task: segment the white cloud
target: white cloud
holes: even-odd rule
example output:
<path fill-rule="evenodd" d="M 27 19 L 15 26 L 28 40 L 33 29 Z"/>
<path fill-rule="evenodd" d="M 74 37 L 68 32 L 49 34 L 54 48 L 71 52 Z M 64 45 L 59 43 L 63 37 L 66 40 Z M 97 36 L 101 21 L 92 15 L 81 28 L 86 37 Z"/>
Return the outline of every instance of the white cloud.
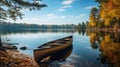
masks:
<path fill-rule="evenodd" d="M 83 18 L 87 16 L 87 14 L 79 14 L 81 15 L 74 17 L 77 18 Z"/>
<path fill-rule="evenodd" d="M 61 8 L 57 11 L 65 11 L 65 9 Z"/>
<path fill-rule="evenodd" d="M 81 15 L 71 16 L 67 16 L 68 18 L 72 18 L 79 19 L 84 18 L 88 15 L 86 14 L 79 14 Z"/>
<path fill-rule="evenodd" d="M 96 6 L 88 6 L 83 9 L 88 10 L 89 10 L 93 8 L 94 7 L 98 7 Z"/>
<path fill-rule="evenodd" d="M 61 18 L 66 18 L 66 16 L 61 16 Z"/>
<path fill-rule="evenodd" d="M 65 9 L 73 7 L 70 5 L 75 1 L 73 0 L 64 0 L 62 3 L 62 7 L 59 8 L 58 11 L 65 11 Z"/>
<path fill-rule="evenodd" d="M 35 24 L 39 22 L 41 22 L 39 18 L 23 18 L 25 19 L 20 19 L 15 22 L 20 23 L 26 23 Z"/>
<path fill-rule="evenodd" d="M 75 16 L 68 16 L 68 18 L 75 18 Z"/>
<path fill-rule="evenodd" d="M 50 17 L 56 15 L 54 14 L 47 14 L 47 17 Z"/>
<path fill-rule="evenodd" d="M 57 18 L 62 19 L 68 17 L 66 16 L 61 16 L 53 14 L 47 14 L 46 16 L 49 18 L 56 19 Z"/>
<path fill-rule="evenodd" d="M 64 5 L 68 5 L 73 3 L 73 0 L 66 0 L 61 3 Z"/>
<path fill-rule="evenodd" d="M 58 19 L 63 18 L 76 18 L 74 19 L 84 18 L 88 15 L 86 14 L 82 14 L 74 16 L 61 16 L 54 14 L 50 13 L 52 14 L 49 14 L 45 15 L 49 18 L 54 18 L 52 19 L 56 18 L 60 18 Z"/>
<path fill-rule="evenodd" d="M 73 6 L 69 5 L 66 5 L 60 8 L 66 9 L 64 8 L 71 8 Z"/>
<path fill-rule="evenodd" d="M 54 14 L 47 14 L 46 16 L 49 18 L 57 18 L 58 16 Z"/>

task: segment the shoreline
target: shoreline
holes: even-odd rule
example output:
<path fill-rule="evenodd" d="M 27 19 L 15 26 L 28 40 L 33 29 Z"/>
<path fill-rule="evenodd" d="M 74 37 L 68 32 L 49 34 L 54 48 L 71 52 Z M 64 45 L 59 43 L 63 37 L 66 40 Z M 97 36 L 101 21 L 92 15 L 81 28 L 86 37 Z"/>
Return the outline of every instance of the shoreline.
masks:
<path fill-rule="evenodd" d="M 92 28 L 90 29 L 85 29 L 88 30 L 93 31 L 97 31 L 110 32 L 120 32 L 120 28 L 98 28 L 100 29 L 96 28 Z"/>
<path fill-rule="evenodd" d="M 33 67 L 39 67 L 37 63 L 34 59 L 34 58 L 26 54 L 22 53 L 17 50 L 8 50 L 4 51 L 0 50 L 0 66 L 4 66 L 5 67 L 5 66 L 16 67 L 22 67 L 23 66 L 28 67 L 32 66 Z"/>

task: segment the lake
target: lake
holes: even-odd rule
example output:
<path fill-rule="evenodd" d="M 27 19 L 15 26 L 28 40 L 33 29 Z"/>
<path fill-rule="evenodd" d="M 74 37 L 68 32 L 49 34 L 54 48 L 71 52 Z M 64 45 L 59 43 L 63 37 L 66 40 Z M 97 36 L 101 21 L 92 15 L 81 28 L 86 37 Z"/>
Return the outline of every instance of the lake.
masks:
<path fill-rule="evenodd" d="M 41 30 L 33 31 L 35 30 L 30 31 L 26 31 L 26 30 L 24 31 L 6 32 L 1 32 L 1 34 L 2 42 L 15 43 L 19 43 L 19 45 L 16 45 L 20 51 L 27 54 L 31 56 L 33 56 L 33 50 L 36 49 L 37 49 L 37 47 L 47 42 L 55 40 L 61 38 L 71 35 L 73 36 L 73 46 L 71 50 L 71 54 L 67 57 L 65 61 L 59 62 L 61 61 L 51 61 L 53 62 L 46 64 L 50 67 L 60 67 L 64 66 L 75 67 L 111 67 L 115 66 L 116 67 L 120 67 L 120 63 L 119 65 L 120 59 L 120 33 L 116 32 L 107 32 L 89 31 L 87 29 L 87 31 L 67 30 Z M 27 47 L 27 50 L 20 50 L 20 47 L 22 47 L 25 46 Z M 10 41 L 7 41 L 7 39 L 10 39 Z"/>

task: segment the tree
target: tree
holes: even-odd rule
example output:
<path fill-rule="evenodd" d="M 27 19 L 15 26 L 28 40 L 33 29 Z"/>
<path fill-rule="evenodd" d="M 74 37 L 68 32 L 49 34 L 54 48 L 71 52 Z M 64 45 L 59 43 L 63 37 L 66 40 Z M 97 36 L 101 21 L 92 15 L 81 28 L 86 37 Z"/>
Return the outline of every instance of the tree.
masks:
<path fill-rule="evenodd" d="M 0 18 L 1 22 L 7 20 L 9 18 L 14 19 L 12 20 L 16 20 L 18 16 L 19 17 L 22 19 L 22 15 L 23 15 L 21 11 L 21 10 L 25 9 L 34 10 L 39 10 L 43 7 L 46 7 L 47 5 L 39 3 L 42 1 L 40 0 L 1 0 L 0 3 Z"/>
<path fill-rule="evenodd" d="M 102 20 L 103 20 L 106 27 L 113 27 L 117 28 L 118 27 L 120 22 L 119 23 L 120 13 L 120 0 L 96 0 L 96 2 L 98 2 L 100 6 L 100 16 Z M 117 21 L 114 21 L 115 20 Z"/>
<path fill-rule="evenodd" d="M 90 15 L 90 19 L 89 17 L 90 20 L 89 25 L 93 27 L 95 27 L 97 23 L 98 15 L 99 15 L 98 10 L 96 7 L 93 7 L 91 10 Z"/>

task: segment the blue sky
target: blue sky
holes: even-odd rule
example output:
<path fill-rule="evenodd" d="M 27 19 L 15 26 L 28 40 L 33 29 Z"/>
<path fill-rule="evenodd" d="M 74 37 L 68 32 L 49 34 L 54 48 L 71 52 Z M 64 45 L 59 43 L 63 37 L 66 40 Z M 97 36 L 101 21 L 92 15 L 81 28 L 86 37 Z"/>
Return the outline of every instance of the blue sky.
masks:
<path fill-rule="evenodd" d="M 23 19 L 19 19 L 15 22 L 21 23 L 36 24 L 49 24 L 47 25 L 54 24 L 77 24 L 83 22 L 85 22 L 89 20 L 90 9 L 93 7 L 96 7 L 97 5 L 98 4 L 93 1 L 95 0 L 44 0 L 41 2 L 48 5 L 48 7 L 43 8 L 39 11 L 35 11 L 23 10 L 22 11 L 25 15 L 24 14 Z"/>

